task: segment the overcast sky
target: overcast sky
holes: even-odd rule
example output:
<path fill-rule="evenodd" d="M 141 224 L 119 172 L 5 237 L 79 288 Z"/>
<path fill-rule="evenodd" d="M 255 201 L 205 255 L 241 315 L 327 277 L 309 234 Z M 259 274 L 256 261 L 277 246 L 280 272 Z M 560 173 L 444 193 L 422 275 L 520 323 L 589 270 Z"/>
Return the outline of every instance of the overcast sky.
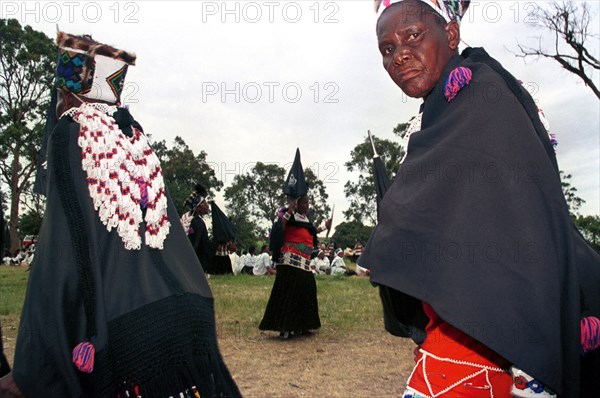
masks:
<path fill-rule="evenodd" d="M 375 37 L 375 16 L 371 0 L 343 1 L 207 1 L 39 2 L 1 1 L 2 18 L 14 18 L 55 38 L 57 23 L 62 31 L 77 34 L 91 33 L 95 39 L 138 54 L 137 66 L 130 68 L 123 100 L 155 141 L 165 139 L 170 143 L 176 135 L 182 136 L 195 152 L 206 151 L 218 177 L 228 186 L 236 174 L 251 168 L 254 162 L 274 162 L 286 167 L 292 161 L 296 147 L 300 147 L 304 166 L 312 166 L 326 185 L 332 204 L 336 205 L 335 225 L 343 220 L 341 212 L 348 207 L 343 191 L 344 182 L 354 177 L 343 168 L 352 148 L 364 139 L 368 129 L 381 138 L 395 139 L 392 132 L 394 126 L 416 115 L 420 101 L 406 98 L 382 68 Z M 558 136 L 558 158 L 561 169 L 573 175 L 572 182 L 586 203 L 580 211 L 584 214 L 600 214 L 600 108 L 598 99 L 573 75 L 548 60 L 523 62 L 508 51 L 516 49 L 517 42 L 535 44 L 541 32 L 526 25 L 528 12 L 535 10 L 532 2 L 500 1 L 473 2 L 468 15 L 462 24 L 462 39 L 472 47 L 482 46 L 518 78 L 528 84 Z M 596 17 L 592 27 L 598 35 L 598 2 L 590 2 Z M 591 46 L 594 54 L 599 55 L 597 39 Z M 544 35 L 544 43 L 551 43 L 552 36 Z M 221 194 L 217 201 L 224 208 Z"/>

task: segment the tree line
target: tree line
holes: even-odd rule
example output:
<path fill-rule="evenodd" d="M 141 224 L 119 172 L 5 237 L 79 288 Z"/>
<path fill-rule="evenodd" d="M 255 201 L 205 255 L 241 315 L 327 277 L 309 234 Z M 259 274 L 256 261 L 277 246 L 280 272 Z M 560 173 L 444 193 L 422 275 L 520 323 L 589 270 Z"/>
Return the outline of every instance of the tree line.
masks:
<path fill-rule="evenodd" d="M 0 167 L 3 201 L 8 209 L 9 228 L 12 253 L 17 250 L 22 235 L 37 234 L 43 218 L 44 198 L 33 193 L 33 182 L 55 67 L 57 49 L 52 39 L 28 26 L 22 26 L 14 19 L 0 19 Z M 266 241 L 271 224 L 279 207 L 286 203 L 282 191 L 286 170 L 277 165 L 258 162 L 249 172 L 235 176 L 232 184 L 224 189 L 227 213 L 238 229 L 240 246 L 245 247 Z M 357 240 L 365 244 L 376 222 L 375 184 L 372 165 L 372 145 L 366 136 L 351 152 L 345 168 L 357 176 L 345 183 L 344 190 L 349 206 L 343 213 L 345 220 L 337 226 L 332 239 L 341 247 L 352 247 Z M 597 97 L 597 90 L 587 77 L 592 75 L 584 68 L 591 66 L 597 69 L 597 59 L 585 45 L 590 36 L 588 26 L 590 22 L 589 9 L 572 2 L 550 3 L 542 13 L 541 26 L 553 32 L 576 54 L 559 53 L 551 55 L 561 66 L 583 79 Z M 204 151 L 195 154 L 181 136 L 176 136 L 170 145 L 164 140 L 154 143 L 155 151 L 161 162 L 167 190 L 182 214 L 184 202 L 196 183 L 202 183 L 212 195 L 224 188 L 207 162 L 208 154 Z M 581 216 L 578 211 L 584 201 L 577 194 L 577 189 L 571 185 L 571 174 L 561 173 L 564 193 L 574 222 L 586 239 L 600 252 L 600 216 Z M 403 140 L 409 123 L 400 123 L 393 130 L 394 140 L 373 137 L 374 144 L 384 164 L 390 179 L 394 177 L 404 153 L 399 141 Z M 311 169 L 306 169 L 306 178 L 312 193 L 312 220 L 317 225 L 327 218 L 331 210 L 327 202 L 328 196 L 326 186 Z M 534 49 L 520 45 L 521 56 L 549 56 L 541 49 Z M 561 60 L 570 61 L 579 59 L 579 69 L 568 68 Z"/>

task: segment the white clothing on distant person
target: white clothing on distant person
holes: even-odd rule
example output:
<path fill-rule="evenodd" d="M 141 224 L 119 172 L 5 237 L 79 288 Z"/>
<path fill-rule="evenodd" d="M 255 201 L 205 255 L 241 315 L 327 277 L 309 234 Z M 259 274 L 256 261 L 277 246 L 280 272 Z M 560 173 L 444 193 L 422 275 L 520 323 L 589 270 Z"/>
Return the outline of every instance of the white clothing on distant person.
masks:
<path fill-rule="evenodd" d="M 250 254 L 252 253 L 247 253 L 245 256 L 242 267 L 243 268 L 245 267 L 254 268 L 255 265 L 257 260 L 257 256 Z"/>
<path fill-rule="evenodd" d="M 369 272 L 372 272 L 367 268 L 361 267 L 360 265 L 356 264 L 355 271 L 356 271 L 356 275 L 361 276 L 365 276 L 369 275 Z"/>
<path fill-rule="evenodd" d="M 313 271 L 313 273 L 320 274 L 326 274 L 328 269 L 330 268 L 330 262 L 329 260 L 326 256 L 322 259 L 318 257 L 316 257 L 311 260 L 310 266 Z"/>
<path fill-rule="evenodd" d="M 240 274 L 242 266 L 240 266 L 241 262 L 241 260 L 240 256 L 235 252 L 233 252 L 229 254 L 229 256 L 233 272 L 235 276 L 236 275 Z"/>
<path fill-rule="evenodd" d="M 343 258 L 336 255 L 331 264 L 331 275 L 335 276 L 338 275 L 344 275 L 347 270 Z"/>
<path fill-rule="evenodd" d="M 359 266 L 361 265 L 356 264 L 355 267 L 355 271 L 358 276 L 368 276 L 369 272 L 370 272 L 369 269 Z"/>
<path fill-rule="evenodd" d="M 253 268 L 253 274 L 256 275 L 265 275 L 269 272 L 268 271 L 271 266 L 271 257 L 269 253 L 268 252 L 264 252 L 257 256 L 255 257 L 256 261 Z"/>
<path fill-rule="evenodd" d="M 246 260 L 247 255 L 248 256 L 247 252 L 246 254 L 242 254 L 239 258 L 238 263 L 238 268 L 240 272 L 243 268 L 245 264 Z"/>

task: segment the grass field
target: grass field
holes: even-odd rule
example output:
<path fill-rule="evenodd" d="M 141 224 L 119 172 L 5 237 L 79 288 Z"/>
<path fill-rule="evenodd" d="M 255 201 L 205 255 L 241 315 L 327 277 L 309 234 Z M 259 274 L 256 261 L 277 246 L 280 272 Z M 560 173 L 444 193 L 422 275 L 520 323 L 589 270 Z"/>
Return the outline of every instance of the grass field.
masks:
<path fill-rule="evenodd" d="M 210 276 L 209 281 L 215 300 L 215 312 L 220 349 L 226 362 L 244 397 L 384 397 L 401 395 L 405 380 L 414 365 L 412 358 L 413 345 L 410 341 L 389 336 L 383 329 L 381 307 L 376 289 L 371 286 L 369 278 L 317 276 L 319 310 L 322 326 L 320 330 L 311 336 L 282 341 L 273 333 L 258 330 L 271 289 L 275 277 L 241 276 Z M 0 320 L 3 330 L 4 347 L 10 362 L 13 358 L 20 313 L 28 276 L 27 268 L 1 266 L 0 271 Z"/>

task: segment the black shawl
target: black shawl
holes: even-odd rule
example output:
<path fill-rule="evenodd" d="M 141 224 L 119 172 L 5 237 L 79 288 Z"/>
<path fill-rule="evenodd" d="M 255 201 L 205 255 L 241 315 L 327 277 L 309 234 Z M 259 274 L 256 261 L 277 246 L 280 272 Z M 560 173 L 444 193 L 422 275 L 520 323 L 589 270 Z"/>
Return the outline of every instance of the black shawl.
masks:
<path fill-rule="evenodd" d="M 26 396 L 70 397 L 123 396 L 126 386 L 119 384 L 124 380 L 138 383 L 145 392 L 140 394 L 145 397 L 174 395 L 178 391 L 196 385 L 204 396 L 239 396 L 239 392 L 222 361 L 217 345 L 212 295 L 199 262 L 179 221 L 173 202 L 168 198 L 168 215 L 171 225 L 163 250 L 152 249 L 143 243 L 140 250 L 126 250 L 115 228 L 109 233 L 99 218 L 88 191 L 87 176 L 81 165 L 81 149 L 77 143 L 80 127 L 70 116 L 63 116 L 48 140 L 48 183 L 46 212 L 41 228 L 20 322 L 13 371 L 15 382 Z M 74 347 L 85 340 L 93 343 L 96 351 L 94 369 L 90 374 L 79 372 L 72 363 L 71 353 Z M 144 223 L 139 234 L 144 237 Z"/>
<path fill-rule="evenodd" d="M 469 49 L 450 61 L 436 86 L 423 105 L 422 130 L 411 136 L 407 155 L 381 205 L 381 221 L 373 233 L 359 262 L 371 267 L 371 281 L 430 304 L 442 319 L 479 341 L 565 397 L 578 397 L 580 362 L 580 337 L 579 324 L 582 314 L 599 316 L 600 261 L 575 232 L 562 191 L 555 157 L 546 132 L 539 119 L 535 103 L 515 79 L 481 49 Z M 449 102 L 444 95 L 446 79 L 458 65 L 472 70 L 472 80 Z M 411 306 L 405 321 L 422 320 L 414 306 L 421 306 L 418 300 L 405 300 Z M 405 335 L 414 334 L 407 328 Z"/>

